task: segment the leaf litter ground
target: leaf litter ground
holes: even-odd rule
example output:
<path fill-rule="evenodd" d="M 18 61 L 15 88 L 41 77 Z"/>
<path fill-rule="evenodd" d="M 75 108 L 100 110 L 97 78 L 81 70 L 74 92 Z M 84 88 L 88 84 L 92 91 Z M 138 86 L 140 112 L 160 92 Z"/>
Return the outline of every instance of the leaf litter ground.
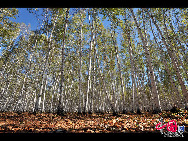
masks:
<path fill-rule="evenodd" d="M 159 133 L 159 132 L 155 127 L 159 121 L 160 117 L 163 117 L 163 121 L 166 123 L 171 120 L 175 119 L 178 125 L 185 125 L 185 130 L 186 134 L 188 130 L 188 114 L 187 110 L 182 110 L 177 113 L 167 112 L 165 111 L 161 113 L 157 114 L 146 113 L 140 114 L 119 114 L 118 116 L 114 116 L 111 114 L 90 114 L 82 115 L 74 113 L 68 113 L 63 116 L 60 116 L 56 114 L 48 113 L 40 113 L 34 114 L 26 112 L 22 113 L 8 112 L 0 112 L 0 133 L 136 133 L 146 133 L 150 132 Z"/>

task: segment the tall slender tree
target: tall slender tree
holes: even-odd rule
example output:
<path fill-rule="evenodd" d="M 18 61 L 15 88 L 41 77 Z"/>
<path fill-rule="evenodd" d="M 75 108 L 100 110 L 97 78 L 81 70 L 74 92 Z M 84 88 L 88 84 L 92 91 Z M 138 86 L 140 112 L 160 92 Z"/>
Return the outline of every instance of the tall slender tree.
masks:
<path fill-rule="evenodd" d="M 152 63 L 151 56 L 150 58 L 150 53 L 148 48 L 147 39 L 145 39 L 142 33 L 137 21 L 133 11 L 131 7 L 130 10 L 134 19 L 136 26 L 137 26 L 138 32 L 140 36 L 143 43 L 143 45 L 145 52 L 147 60 L 148 65 L 149 73 L 150 78 L 152 87 L 152 91 L 154 106 L 154 108 L 156 112 L 160 112 L 161 110 L 159 97 L 156 84 L 154 74 Z"/>
<path fill-rule="evenodd" d="M 63 114 L 64 110 L 63 111 L 64 106 L 63 99 L 64 92 L 63 94 L 64 90 L 64 55 L 65 43 L 65 39 L 67 27 L 68 22 L 69 8 L 67 8 L 66 11 L 66 15 L 64 25 L 64 29 L 62 43 L 62 49 L 61 53 L 62 57 L 61 66 L 61 74 L 60 89 L 60 96 L 58 105 L 58 109 L 57 113 L 59 114 Z"/>
<path fill-rule="evenodd" d="M 180 73 L 179 67 L 177 63 L 177 60 L 176 60 L 174 52 L 170 50 L 170 49 L 167 43 L 163 34 L 162 33 L 162 32 L 159 27 L 152 15 L 152 14 L 149 13 L 147 9 L 145 9 L 145 10 L 149 16 L 152 20 L 152 21 L 156 27 L 161 37 L 162 37 L 162 41 L 165 46 L 172 61 L 173 66 L 175 70 L 176 74 L 178 78 L 178 80 L 180 84 L 182 91 L 183 94 L 185 98 L 186 106 L 187 107 L 188 107 L 187 102 L 188 104 L 187 100 L 188 102 L 188 95 L 187 90 L 184 83 L 182 79 L 182 77 Z M 173 50 L 173 47 L 171 45 L 170 43 L 170 45 Z"/>

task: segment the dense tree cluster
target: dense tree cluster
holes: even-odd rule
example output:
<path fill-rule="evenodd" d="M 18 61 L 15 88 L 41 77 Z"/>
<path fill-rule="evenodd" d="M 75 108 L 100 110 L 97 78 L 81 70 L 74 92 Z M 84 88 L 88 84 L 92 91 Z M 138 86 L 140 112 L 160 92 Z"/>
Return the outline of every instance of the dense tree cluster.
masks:
<path fill-rule="evenodd" d="M 171 109 L 175 105 L 180 108 L 187 108 L 188 100 L 187 84 L 188 76 L 188 62 L 187 58 L 188 54 L 188 8 L 139 8 L 135 9 L 129 8 L 58 8 L 28 9 L 29 12 L 37 17 L 39 22 L 37 30 L 30 30 L 30 26 L 11 21 L 11 18 L 15 18 L 18 13 L 19 9 L 11 8 L 0 8 L 0 48 L 2 52 L 0 56 L 0 111 L 7 111 L 52 112 L 63 113 L 67 112 L 90 113 L 103 112 L 124 113 L 128 111 L 136 112 L 145 111 L 158 111 Z"/>

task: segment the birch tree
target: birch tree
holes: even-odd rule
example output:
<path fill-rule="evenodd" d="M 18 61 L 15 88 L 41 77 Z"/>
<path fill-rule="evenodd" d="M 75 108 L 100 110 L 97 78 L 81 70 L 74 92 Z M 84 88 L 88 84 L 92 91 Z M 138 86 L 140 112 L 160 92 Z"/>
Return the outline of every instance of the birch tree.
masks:
<path fill-rule="evenodd" d="M 157 112 L 161 111 L 160 103 L 159 98 L 159 97 L 156 84 L 154 76 L 153 65 L 152 67 L 152 62 L 148 48 L 147 40 L 145 39 L 144 38 L 141 32 L 141 30 L 139 26 L 133 11 L 134 10 L 130 9 L 131 12 L 133 17 L 138 30 L 138 32 L 140 36 L 143 43 L 143 47 L 145 51 L 146 56 L 148 65 L 149 65 L 149 74 L 151 82 L 152 88 L 153 101 L 155 104 L 154 108 Z"/>
<path fill-rule="evenodd" d="M 65 43 L 65 39 L 67 27 L 68 22 L 69 8 L 67 8 L 66 11 L 66 16 L 65 18 L 64 29 L 62 43 L 62 49 L 61 53 L 62 57 L 61 66 L 61 75 L 60 80 L 61 78 L 60 85 L 60 96 L 58 105 L 58 109 L 57 113 L 59 114 L 63 114 L 64 111 L 63 110 L 64 106 L 63 101 L 64 83 L 64 55 Z"/>
<path fill-rule="evenodd" d="M 145 10 L 149 16 L 152 20 L 152 21 L 156 27 L 162 39 L 162 41 L 165 46 L 172 61 L 172 63 L 174 67 L 176 74 L 178 78 L 178 80 L 180 84 L 182 91 L 183 94 L 185 98 L 186 106 L 187 108 L 188 95 L 187 90 L 184 83 L 182 79 L 182 77 L 179 70 L 179 66 L 178 66 L 176 58 L 174 57 L 175 55 L 173 51 L 171 51 L 166 41 L 164 36 L 163 36 L 162 32 L 156 22 L 152 15 L 146 10 L 148 9 L 145 9 Z M 171 45 L 170 43 L 171 48 L 173 48 Z"/>

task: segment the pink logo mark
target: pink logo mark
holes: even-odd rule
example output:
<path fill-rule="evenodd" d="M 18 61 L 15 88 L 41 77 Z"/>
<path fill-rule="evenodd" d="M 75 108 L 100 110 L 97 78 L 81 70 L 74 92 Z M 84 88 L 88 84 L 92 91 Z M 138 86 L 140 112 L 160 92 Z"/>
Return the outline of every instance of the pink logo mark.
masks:
<path fill-rule="evenodd" d="M 166 124 L 162 125 L 164 126 L 158 127 L 161 123 L 160 121 L 156 126 L 156 129 L 159 130 L 160 130 L 166 126 L 167 126 L 167 130 L 172 132 L 176 132 L 177 130 L 177 124 L 175 120 L 172 120 L 170 121 Z"/>

